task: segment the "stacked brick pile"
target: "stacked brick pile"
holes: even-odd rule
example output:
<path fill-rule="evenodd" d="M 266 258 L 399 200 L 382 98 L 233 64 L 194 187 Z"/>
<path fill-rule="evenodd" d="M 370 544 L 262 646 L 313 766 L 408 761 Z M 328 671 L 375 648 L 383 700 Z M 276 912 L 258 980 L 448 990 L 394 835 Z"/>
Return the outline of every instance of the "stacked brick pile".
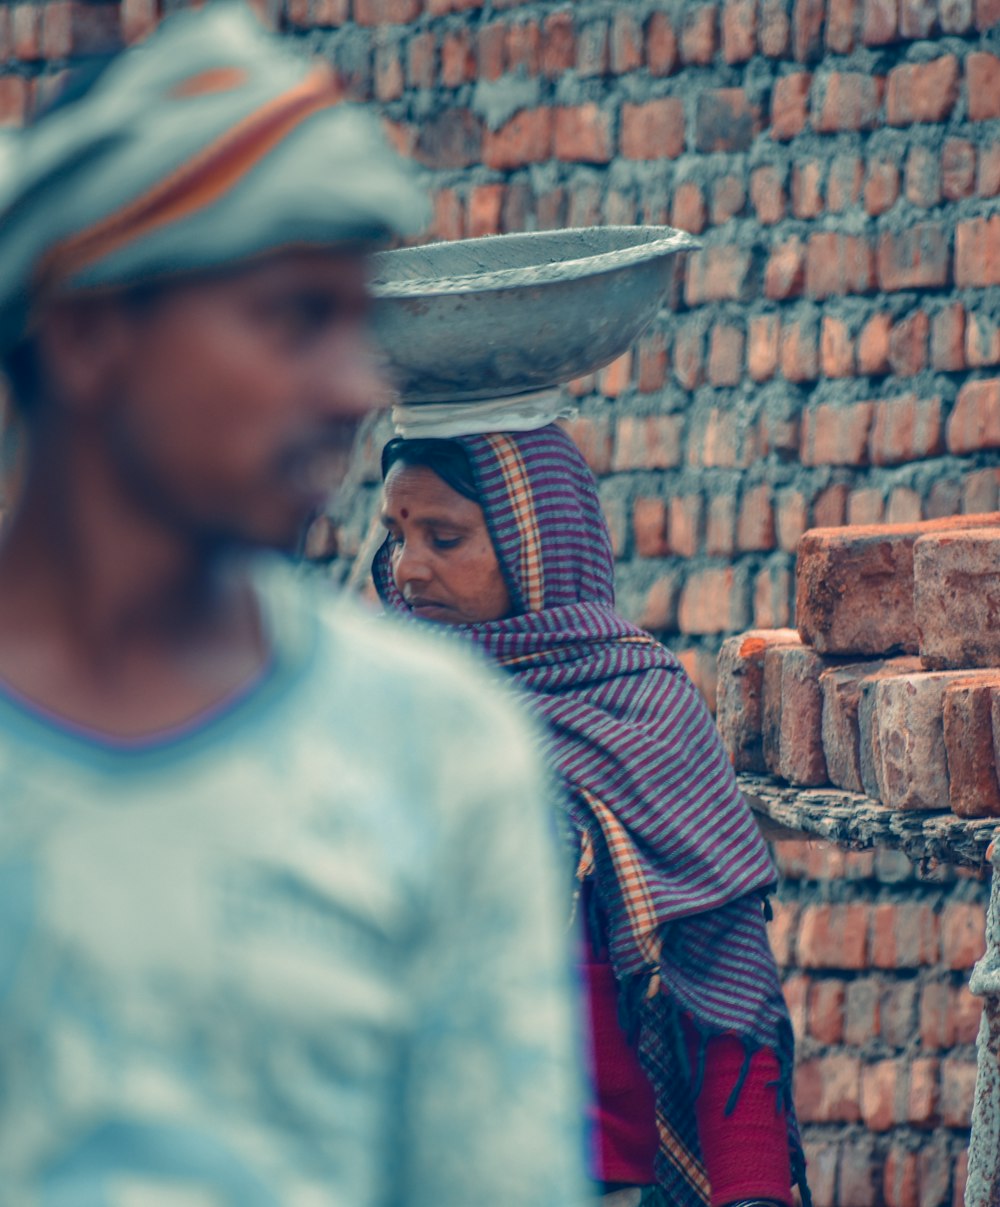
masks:
<path fill-rule="evenodd" d="M 866 794 L 895 809 L 948 809 L 964 817 L 1000 815 L 1000 513 L 907 524 L 807 531 L 799 545 L 797 571 L 797 630 L 754 630 L 726 641 L 721 650 L 718 719 L 726 746 L 738 771 L 768 772 L 796 786 L 831 785 Z"/>

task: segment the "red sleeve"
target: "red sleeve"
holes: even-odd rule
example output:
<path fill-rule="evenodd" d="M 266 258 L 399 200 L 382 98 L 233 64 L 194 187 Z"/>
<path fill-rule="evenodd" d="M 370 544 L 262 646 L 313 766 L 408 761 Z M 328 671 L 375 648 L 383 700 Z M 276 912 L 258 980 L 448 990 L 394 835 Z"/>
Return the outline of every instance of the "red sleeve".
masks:
<path fill-rule="evenodd" d="M 702 1154 L 712 1191 L 711 1207 L 722 1207 L 742 1199 L 763 1198 L 788 1205 L 792 1204 L 789 1144 L 786 1113 L 777 1109 L 778 1060 L 773 1051 L 765 1048 L 754 1053 L 733 1111 L 727 1116 L 724 1111 L 740 1075 L 746 1054 L 742 1044 L 735 1036 L 719 1036 L 707 1041 L 702 1089 L 696 1102 L 696 1118 Z M 686 1026 L 692 1068 L 696 1067 L 698 1042 L 692 1027 Z"/>

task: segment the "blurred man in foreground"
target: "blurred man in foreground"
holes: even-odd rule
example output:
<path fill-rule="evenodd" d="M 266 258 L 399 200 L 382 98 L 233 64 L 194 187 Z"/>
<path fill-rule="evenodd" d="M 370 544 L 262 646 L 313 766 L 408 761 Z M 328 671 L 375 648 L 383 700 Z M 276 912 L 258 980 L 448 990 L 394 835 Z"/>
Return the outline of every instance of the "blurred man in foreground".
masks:
<path fill-rule="evenodd" d="M 366 253 L 373 243 L 420 220 L 424 201 L 364 118 L 336 101 L 327 71 L 307 67 L 232 6 L 182 14 L 12 141 L 0 166 L 0 352 L 27 435 L 26 480 L 0 549 L 0 1177 L 4 1205 L 278 1207 L 550 1207 L 579 1201 L 572 1039 L 543 787 L 528 735 L 480 671 L 400 633 L 391 639 L 345 608 L 315 609 L 291 573 L 262 551 L 291 549 L 343 470 L 357 423 L 381 391 L 366 348 Z"/>

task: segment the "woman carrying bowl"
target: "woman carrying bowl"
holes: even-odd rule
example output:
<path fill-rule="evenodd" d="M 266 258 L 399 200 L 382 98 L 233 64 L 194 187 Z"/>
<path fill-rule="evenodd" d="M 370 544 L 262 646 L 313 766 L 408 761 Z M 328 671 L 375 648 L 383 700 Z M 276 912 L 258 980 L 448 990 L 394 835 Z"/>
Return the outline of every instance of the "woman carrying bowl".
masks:
<path fill-rule="evenodd" d="M 387 609 L 450 627 L 507 671 L 545 727 L 548 755 L 560 778 L 577 867 L 576 913 L 582 920 L 580 971 L 590 1020 L 593 1103 L 590 1111 L 591 1171 L 606 1206 L 791 1203 L 793 1181 L 805 1190 L 804 1165 L 791 1099 L 793 1036 L 765 929 L 765 897 L 776 880 L 773 867 L 702 699 L 671 652 L 614 610 L 613 555 L 594 480 L 574 444 L 559 426 L 539 420 L 535 430 L 474 431 L 456 438 L 394 439 L 383 452 L 385 538 L 373 565 L 376 587 Z"/>

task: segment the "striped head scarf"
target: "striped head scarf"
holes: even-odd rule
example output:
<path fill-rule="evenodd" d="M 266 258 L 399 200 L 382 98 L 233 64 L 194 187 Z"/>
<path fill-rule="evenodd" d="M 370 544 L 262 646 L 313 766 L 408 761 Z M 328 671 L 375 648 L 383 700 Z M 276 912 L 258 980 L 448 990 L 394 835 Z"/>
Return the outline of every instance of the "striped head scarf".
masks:
<path fill-rule="evenodd" d="M 201 10 L 177 12 L 144 42 L 115 57 L 84 94 L 5 139 L 0 149 L 0 354 L 14 346 L 27 334 L 32 306 L 44 298 L 76 291 L 123 287 L 167 277 L 222 269 L 282 249 L 375 240 L 419 228 L 426 217 L 426 200 L 371 118 L 341 100 L 336 79 L 328 65 L 307 62 L 279 39 L 266 34 L 249 10 L 235 0 L 218 0 Z"/>
<path fill-rule="evenodd" d="M 747 1058 L 762 1047 L 776 1052 L 783 1073 L 778 1099 L 787 1112 L 793 1171 L 804 1187 L 804 1164 L 791 1102 L 793 1034 L 765 930 L 762 899 L 776 880 L 769 854 L 741 793 L 707 707 L 673 654 L 614 610 L 613 556 L 593 477 L 570 438 L 556 425 L 535 431 L 457 437 L 469 460 L 477 493 L 516 611 L 504 620 L 455 627 L 455 633 L 471 641 L 510 674 L 544 724 L 548 757 L 562 779 L 581 880 L 589 880 L 604 922 L 624 1022 L 638 1038 L 640 1056 L 656 1092 L 659 1136 L 657 1178 L 672 1207 L 692 1207 L 709 1202 L 709 1185 L 700 1155 L 693 1104 L 700 1076 L 689 1068 L 679 1019 L 692 1022 L 704 1046 L 713 1035 L 737 1035 Z M 390 541 L 375 555 L 375 585 L 386 607 L 405 613 L 408 609 L 392 578 Z"/>

